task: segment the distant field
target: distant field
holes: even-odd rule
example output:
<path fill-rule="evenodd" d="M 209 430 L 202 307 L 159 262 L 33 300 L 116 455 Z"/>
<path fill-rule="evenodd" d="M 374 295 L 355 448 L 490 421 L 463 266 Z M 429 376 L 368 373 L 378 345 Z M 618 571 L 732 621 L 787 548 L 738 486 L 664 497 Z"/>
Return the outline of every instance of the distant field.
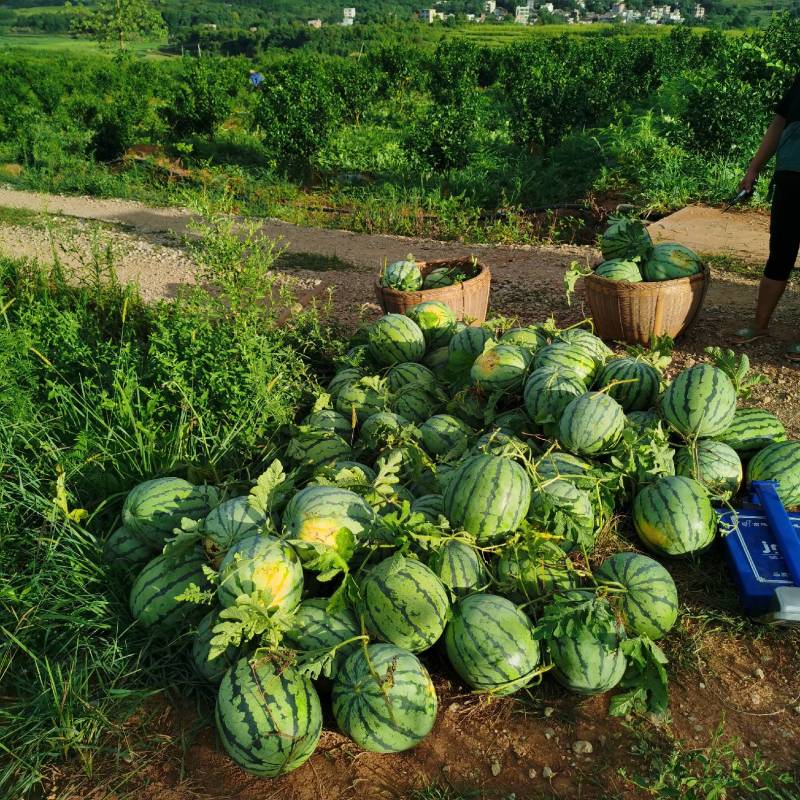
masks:
<path fill-rule="evenodd" d="M 76 38 L 66 35 L 42 34 L 15 34 L 4 32 L 0 34 L 0 49 L 13 49 L 20 48 L 43 52 L 96 53 L 109 51 L 90 39 L 82 38 Z M 143 40 L 130 43 L 129 47 L 133 52 L 145 53 L 153 57 L 167 57 L 158 50 L 163 45 L 163 40 Z"/>
<path fill-rule="evenodd" d="M 671 28 L 667 26 L 649 26 L 641 25 L 624 27 L 610 24 L 593 24 L 589 25 L 573 24 L 528 26 L 512 24 L 503 25 L 473 24 L 454 29 L 452 35 L 479 44 L 493 46 L 502 46 L 540 36 L 555 37 L 567 34 L 583 36 L 605 35 L 609 32 L 623 30 L 630 35 L 643 36 L 658 36 L 668 32 Z"/>

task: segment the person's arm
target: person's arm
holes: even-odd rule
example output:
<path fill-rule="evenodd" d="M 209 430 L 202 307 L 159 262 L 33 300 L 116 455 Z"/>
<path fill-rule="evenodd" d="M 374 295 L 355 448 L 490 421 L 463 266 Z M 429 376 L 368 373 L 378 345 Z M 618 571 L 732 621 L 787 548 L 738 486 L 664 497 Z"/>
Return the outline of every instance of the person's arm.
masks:
<path fill-rule="evenodd" d="M 786 117 L 776 114 L 766 132 L 759 148 L 752 160 L 746 173 L 740 184 L 740 189 L 751 192 L 761 171 L 778 149 L 780 139 L 786 124 Z"/>

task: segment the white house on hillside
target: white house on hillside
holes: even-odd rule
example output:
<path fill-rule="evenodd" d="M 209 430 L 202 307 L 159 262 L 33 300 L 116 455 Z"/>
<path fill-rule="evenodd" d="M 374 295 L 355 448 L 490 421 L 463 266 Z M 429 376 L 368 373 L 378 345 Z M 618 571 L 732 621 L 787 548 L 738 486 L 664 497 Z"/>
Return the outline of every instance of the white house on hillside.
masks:
<path fill-rule="evenodd" d="M 496 0 L 485 0 L 484 5 L 484 10 L 486 14 L 493 14 L 496 9 Z"/>
<path fill-rule="evenodd" d="M 343 18 L 342 25 L 347 26 L 353 26 L 356 15 L 356 8 L 343 8 Z"/>

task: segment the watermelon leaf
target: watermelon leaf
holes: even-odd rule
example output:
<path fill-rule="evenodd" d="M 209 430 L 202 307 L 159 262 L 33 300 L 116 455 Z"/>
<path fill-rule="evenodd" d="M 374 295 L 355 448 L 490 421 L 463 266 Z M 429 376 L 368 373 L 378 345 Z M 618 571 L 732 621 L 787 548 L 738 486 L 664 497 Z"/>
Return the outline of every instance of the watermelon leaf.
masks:
<path fill-rule="evenodd" d="M 323 392 L 317 398 L 312 408 L 311 414 L 324 410 L 333 408 L 331 394 Z"/>
<path fill-rule="evenodd" d="M 575 285 L 580 278 L 585 277 L 592 274 L 592 269 L 587 265 L 582 267 L 577 261 L 573 261 L 565 273 L 563 281 L 564 283 L 567 305 L 571 307 L 572 296 L 575 290 Z"/>
<path fill-rule="evenodd" d="M 608 646 L 609 651 L 618 647 L 616 632 L 616 620 L 609 605 L 600 595 L 587 592 L 582 592 L 574 596 L 557 594 L 545 609 L 536 626 L 533 637 L 538 640 L 547 640 L 555 638 L 576 638 L 580 631 L 586 631 Z"/>
<path fill-rule="evenodd" d="M 665 666 L 668 662 L 667 657 L 658 645 L 647 636 L 643 635 L 638 637 L 622 641 L 620 646 L 627 659 L 628 668 L 619 686 L 630 690 L 613 698 L 610 705 L 609 716 L 623 716 L 634 711 L 649 712 L 662 716 L 668 709 L 668 679 Z"/>
<path fill-rule="evenodd" d="M 640 345 L 630 345 L 625 348 L 627 354 L 642 361 L 649 363 L 661 373 L 671 364 L 674 347 L 674 340 L 667 334 L 657 335 L 652 337 L 647 348 Z"/>
<path fill-rule="evenodd" d="M 674 452 L 670 444 L 668 436 L 659 423 L 656 427 L 643 430 L 628 427 L 624 429 L 620 442 L 610 456 L 609 461 L 618 473 L 620 487 L 632 493 L 642 486 L 662 477 L 675 475 Z"/>
<path fill-rule="evenodd" d="M 250 491 L 248 501 L 250 507 L 269 517 L 274 510 L 280 508 L 286 498 L 294 490 L 294 479 L 292 474 L 287 476 L 280 460 L 275 459 L 269 466 L 256 480 L 255 486 Z"/>
<path fill-rule="evenodd" d="M 765 375 L 758 373 L 750 374 L 750 364 L 748 356 L 744 354 L 738 357 L 732 349 L 724 350 L 718 347 L 707 347 L 704 352 L 711 357 L 712 362 L 728 376 L 733 383 L 737 396 L 743 399 L 747 399 L 756 387 L 770 382 Z"/>
<path fill-rule="evenodd" d="M 331 546 L 321 542 L 296 539 L 290 539 L 289 542 L 302 558 L 305 569 L 319 573 L 316 578 L 321 582 L 328 582 L 341 573 L 348 573 L 348 564 L 355 551 L 356 543 L 355 535 L 347 527 L 342 527 L 335 534 L 335 545 Z"/>
<path fill-rule="evenodd" d="M 269 649 L 276 649 L 281 641 L 284 633 L 291 627 L 295 610 L 277 609 L 272 605 L 272 598 L 268 593 L 255 592 L 248 595 L 241 595 L 236 598 L 235 604 L 220 611 L 218 621 L 213 630 L 214 635 L 210 641 L 209 660 L 221 655 L 230 646 L 238 647 L 244 642 L 249 641 L 258 636 L 262 637 L 262 645 Z"/>

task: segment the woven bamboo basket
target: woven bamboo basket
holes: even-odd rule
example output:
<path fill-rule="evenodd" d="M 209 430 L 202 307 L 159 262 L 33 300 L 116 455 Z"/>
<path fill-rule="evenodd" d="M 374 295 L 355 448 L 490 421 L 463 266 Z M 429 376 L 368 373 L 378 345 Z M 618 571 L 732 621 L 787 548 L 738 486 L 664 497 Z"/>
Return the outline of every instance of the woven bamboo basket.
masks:
<path fill-rule="evenodd" d="M 704 301 L 710 280 L 710 270 L 705 266 L 702 272 L 689 277 L 657 282 L 632 283 L 621 281 L 614 281 L 595 275 L 586 276 L 584 284 L 584 289 L 594 322 L 595 334 L 604 339 L 644 345 L 649 343 L 652 336 L 668 335 L 675 339 L 693 323 Z"/>
<path fill-rule="evenodd" d="M 467 320 L 477 323 L 484 322 L 487 315 L 491 277 L 490 270 L 484 265 L 474 262 L 471 257 L 455 259 L 437 260 L 426 262 L 417 262 L 423 277 L 433 270 L 440 268 L 460 269 L 472 271 L 477 268 L 478 274 L 473 277 L 455 285 L 433 289 L 405 292 L 381 286 L 379 277 L 376 281 L 375 288 L 378 301 L 385 313 L 397 313 L 402 314 L 414 306 L 426 301 L 441 301 L 452 309 L 458 320 Z"/>

